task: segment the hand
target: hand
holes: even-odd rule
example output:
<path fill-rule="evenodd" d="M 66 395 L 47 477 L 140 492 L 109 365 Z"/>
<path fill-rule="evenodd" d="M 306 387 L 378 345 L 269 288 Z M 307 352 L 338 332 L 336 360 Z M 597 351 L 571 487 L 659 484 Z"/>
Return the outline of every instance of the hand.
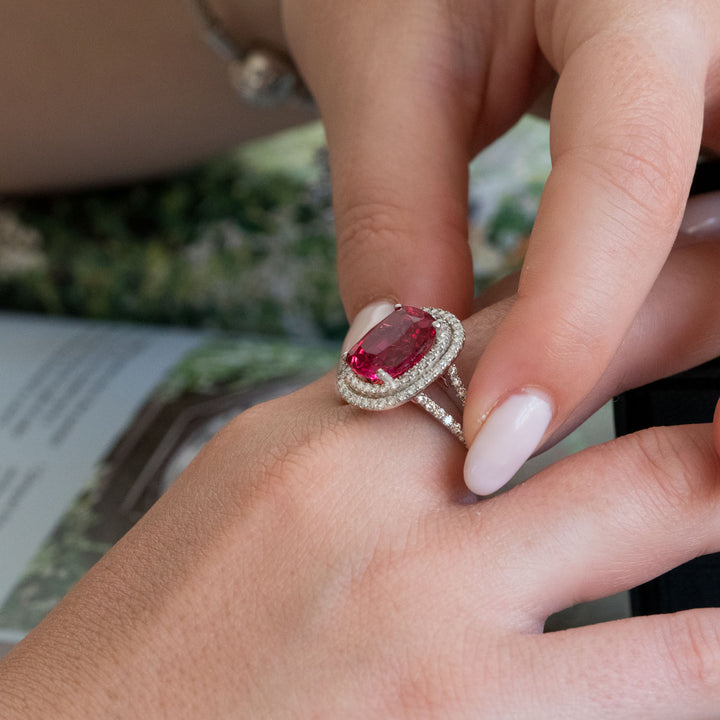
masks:
<path fill-rule="evenodd" d="M 558 74 L 551 116 L 552 172 L 545 188 L 520 281 L 518 299 L 479 362 L 471 382 L 465 416 L 465 436 L 473 441 L 464 472 L 471 488 L 485 494 L 505 483 L 528 455 L 557 431 L 604 373 L 665 262 L 679 226 L 701 140 L 710 148 L 720 150 L 720 4 L 714 1 L 594 0 L 428 0 L 341 2 L 335 0 L 289 0 L 283 4 L 289 45 L 317 98 L 327 128 L 334 182 L 341 290 L 355 339 L 378 318 L 364 307 L 386 299 L 412 305 L 436 305 L 466 317 L 472 296 L 472 267 L 466 240 L 467 160 L 516 121 Z M 507 439 L 499 450 L 497 436 Z"/>
<path fill-rule="evenodd" d="M 650 430 L 583 452 L 547 469 L 528 483 L 477 505 L 459 486 L 463 452 L 458 442 L 413 406 L 373 415 L 339 403 L 329 376 L 303 391 L 244 413 L 212 441 L 175 485 L 116 547 L 86 576 L 53 613 L 0 664 L 0 717 L 86 720 L 99 717 L 188 718 L 584 718 L 689 719 L 715 717 L 720 699 L 720 610 L 706 609 L 666 616 L 637 618 L 541 636 L 544 619 L 556 610 L 641 583 L 696 555 L 720 549 L 720 433 L 705 425 Z M 720 321 L 704 304 L 720 301 L 720 288 L 705 293 L 720 270 L 720 247 L 695 245 L 675 251 L 603 379 L 604 395 L 585 400 L 584 413 L 623 387 L 706 359 L 720 350 Z M 467 372 L 514 300 L 510 298 L 470 318 L 461 372 Z M 690 271 L 700 286 L 679 296 L 665 291 Z"/>

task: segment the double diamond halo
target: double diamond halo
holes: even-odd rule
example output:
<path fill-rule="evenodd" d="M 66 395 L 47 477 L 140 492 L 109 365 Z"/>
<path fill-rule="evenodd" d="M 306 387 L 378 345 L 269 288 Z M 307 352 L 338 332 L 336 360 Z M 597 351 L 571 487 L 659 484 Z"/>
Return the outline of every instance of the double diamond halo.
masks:
<path fill-rule="evenodd" d="M 419 308 L 397 305 L 394 311 L 372 328 L 351 348 L 341 356 L 337 374 L 337 387 L 342 398 L 348 403 L 365 410 L 378 411 L 390 409 L 412 401 L 424 409 L 464 444 L 461 422 L 447 409 L 430 397 L 425 391 L 438 380 L 445 389 L 448 402 L 454 399 L 455 411 L 464 407 L 466 392 L 454 362 L 464 343 L 464 330 L 459 320 L 448 311 L 431 307 Z"/>

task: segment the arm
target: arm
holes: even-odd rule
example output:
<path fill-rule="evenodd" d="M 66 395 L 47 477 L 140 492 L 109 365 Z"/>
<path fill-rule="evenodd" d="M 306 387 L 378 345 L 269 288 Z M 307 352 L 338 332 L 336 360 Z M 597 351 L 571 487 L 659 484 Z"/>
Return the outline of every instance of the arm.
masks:
<path fill-rule="evenodd" d="M 29 192 L 104 182 L 115 182 L 159 173 L 194 163 L 237 142 L 312 119 L 315 111 L 289 104 L 273 109 L 254 110 L 243 104 L 229 85 L 224 64 L 206 45 L 185 0 L 131 0 L 119 3 L 97 3 L 83 0 L 61 3 L 39 0 L 20 3 L 0 0 L 0 97 L 4 98 L 0 121 L 0 193 Z M 261 40 L 282 49 L 284 42 L 277 2 L 216 0 L 213 5 L 226 23 L 230 34 L 242 45 Z"/>

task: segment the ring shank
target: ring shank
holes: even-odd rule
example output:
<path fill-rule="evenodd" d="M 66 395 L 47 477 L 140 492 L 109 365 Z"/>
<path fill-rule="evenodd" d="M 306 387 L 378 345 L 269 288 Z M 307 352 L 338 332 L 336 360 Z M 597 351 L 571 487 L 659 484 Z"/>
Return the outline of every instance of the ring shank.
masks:
<path fill-rule="evenodd" d="M 461 422 L 432 398 L 425 392 L 420 392 L 411 400 L 427 412 L 432 417 L 439 422 L 464 445 L 466 444 Z M 454 362 L 447 369 L 440 378 L 444 390 L 449 397 L 452 390 L 456 398 L 459 409 L 464 407 L 466 395 L 466 390 L 460 378 Z"/>

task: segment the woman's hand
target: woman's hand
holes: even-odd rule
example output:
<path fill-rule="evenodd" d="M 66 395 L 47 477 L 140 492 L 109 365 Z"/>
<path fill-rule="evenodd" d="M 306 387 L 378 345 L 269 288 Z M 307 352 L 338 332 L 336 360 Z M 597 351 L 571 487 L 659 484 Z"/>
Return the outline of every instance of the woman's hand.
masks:
<path fill-rule="evenodd" d="M 460 479 L 464 453 L 458 442 L 416 408 L 407 406 L 387 413 L 366 413 L 340 403 L 329 376 L 300 392 L 246 412 L 217 436 L 145 518 L 84 578 L 52 614 L 0 664 L 0 717 L 84 720 L 97 717 L 246 718 L 627 718 L 687 720 L 714 716 L 720 703 L 720 610 L 704 609 L 668 616 L 638 618 L 541 636 L 547 615 L 579 601 L 604 596 L 645 581 L 692 557 L 720 549 L 720 440 L 708 425 L 649 430 L 585 451 L 545 470 L 529 483 L 478 504 L 469 497 Z M 702 361 L 720 351 L 720 320 L 705 307 L 719 302 L 720 246 L 708 244 L 676 249 L 595 393 L 581 408 L 586 414 L 617 390 Z M 461 355 L 461 372 L 467 373 L 514 300 L 509 298 L 467 320 L 468 345 Z M 690 272 L 699 286 L 678 294 L 665 292 Z"/>
<path fill-rule="evenodd" d="M 405 0 L 394 1 L 289 0 L 283 3 L 287 34 L 292 51 L 317 98 L 328 133 L 335 197 L 341 289 L 355 340 L 378 318 L 364 307 L 387 299 L 413 305 L 435 305 L 467 316 L 472 296 L 472 267 L 466 239 L 467 162 L 479 150 L 512 125 L 558 77 L 551 114 L 552 172 L 544 192 L 519 285 L 518 298 L 474 372 L 465 413 L 465 436 L 473 442 L 465 469 L 467 483 L 478 492 L 490 492 L 506 482 L 535 446 L 555 433 L 603 375 L 667 258 L 679 226 L 700 144 L 720 150 L 720 4 L 713 0 Z M 496 436 L 507 438 L 499 452 Z"/>

